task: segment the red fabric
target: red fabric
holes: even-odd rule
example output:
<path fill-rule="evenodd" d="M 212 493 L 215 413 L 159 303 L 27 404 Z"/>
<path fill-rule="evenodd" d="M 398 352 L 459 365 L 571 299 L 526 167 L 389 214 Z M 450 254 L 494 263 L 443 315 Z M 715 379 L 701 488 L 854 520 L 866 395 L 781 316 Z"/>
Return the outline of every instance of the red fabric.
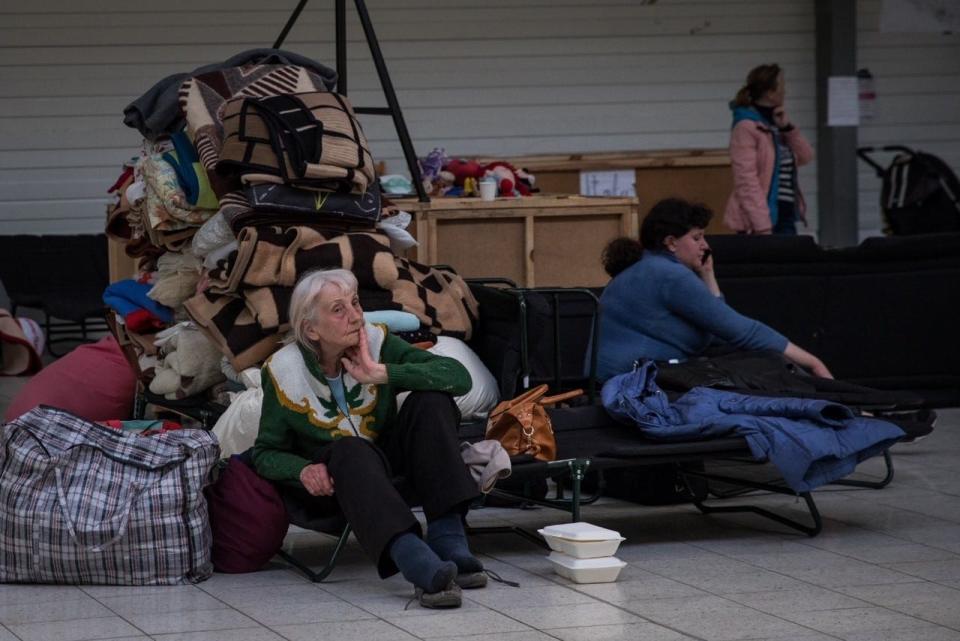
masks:
<path fill-rule="evenodd" d="M 159 318 L 145 309 L 140 309 L 126 315 L 123 320 L 129 330 L 138 333 L 149 333 L 166 328 L 168 326 Z"/>
<path fill-rule="evenodd" d="M 282 499 L 273 484 L 259 476 L 241 457 L 236 455 L 231 458 L 216 483 L 206 490 L 213 538 L 212 561 L 217 571 L 228 573 L 252 572 L 261 569 L 276 553 L 281 547 L 289 525 L 287 513 Z"/>
<path fill-rule="evenodd" d="M 112 193 L 119 190 L 129 178 L 133 176 L 134 168 L 125 166 L 122 172 L 114 184 L 108 189 L 108 193 Z"/>
<path fill-rule="evenodd" d="M 81 345 L 43 369 L 24 385 L 7 409 L 4 417 L 4 421 L 11 421 L 39 405 L 48 405 L 66 410 L 87 420 L 96 421 L 130 417 L 136 386 L 136 377 L 112 335 L 92 344 Z"/>

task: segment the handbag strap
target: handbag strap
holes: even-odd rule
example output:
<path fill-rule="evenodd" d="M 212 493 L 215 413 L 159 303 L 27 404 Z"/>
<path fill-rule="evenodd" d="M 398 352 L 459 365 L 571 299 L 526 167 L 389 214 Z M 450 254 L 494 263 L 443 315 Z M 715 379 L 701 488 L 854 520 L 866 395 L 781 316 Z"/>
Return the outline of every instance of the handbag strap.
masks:
<path fill-rule="evenodd" d="M 509 410 L 514 407 L 527 403 L 533 403 L 538 401 L 548 390 L 547 384 L 542 384 L 533 388 L 511 400 L 500 403 L 502 407 L 498 407 L 491 415 L 491 417 L 502 413 Z"/>
<path fill-rule="evenodd" d="M 550 405 L 565 401 L 583 395 L 584 391 L 581 389 L 577 389 L 571 391 L 540 399 L 540 404 L 545 405 Z"/>

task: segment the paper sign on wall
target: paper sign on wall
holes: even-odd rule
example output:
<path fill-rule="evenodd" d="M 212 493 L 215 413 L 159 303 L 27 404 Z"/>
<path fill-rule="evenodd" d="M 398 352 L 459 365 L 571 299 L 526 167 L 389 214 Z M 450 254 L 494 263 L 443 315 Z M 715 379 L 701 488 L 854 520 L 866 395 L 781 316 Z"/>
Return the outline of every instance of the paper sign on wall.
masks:
<path fill-rule="evenodd" d="M 626 170 L 602 171 L 580 171 L 580 194 L 587 196 L 619 196 L 632 197 L 636 195 L 635 186 L 635 170 L 630 169 Z"/>
<path fill-rule="evenodd" d="M 857 76 L 830 76 L 828 80 L 828 126 L 858 126 L 860 122 L 858 80 Z"/>

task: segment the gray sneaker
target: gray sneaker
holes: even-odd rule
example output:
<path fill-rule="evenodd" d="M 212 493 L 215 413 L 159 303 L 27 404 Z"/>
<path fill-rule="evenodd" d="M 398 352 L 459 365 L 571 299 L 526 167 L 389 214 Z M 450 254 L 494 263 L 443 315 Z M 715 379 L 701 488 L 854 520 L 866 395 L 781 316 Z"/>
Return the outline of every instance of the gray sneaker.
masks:
<path fill-rule="evenodd" d="M 435 609 L 457 608 L 462 605 L 462 591 L 459 585 L 455 581 L 451 581 L 443 590 L 437 592 L 429 593 L 425 592 L 422 588 L 416 587 L 416 597 L 421 607 Z"/>
<path fill-rule="evenodd" d="M 483 571 L 467 573 L 458 574 L 454 580 L 457 585 L 463 589 L 474 589 L 486 587 L 488 580 L 487 574 Z"/>

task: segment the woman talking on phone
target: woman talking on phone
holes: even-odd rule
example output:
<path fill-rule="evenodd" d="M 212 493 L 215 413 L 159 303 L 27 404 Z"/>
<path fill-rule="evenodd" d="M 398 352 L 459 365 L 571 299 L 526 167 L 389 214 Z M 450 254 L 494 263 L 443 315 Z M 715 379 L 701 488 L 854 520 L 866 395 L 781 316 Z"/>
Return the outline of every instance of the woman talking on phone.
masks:
<path fill-rule="evenodd" d="M 603 255 L 604 268 L 612 278 L 600 298 L 600 339 L 598 349 L 598 376 L 602 380 L 631 370 L 636 359 L 683 360 L 699 355 L 717 338 L 742 350 L 776 350 L 817 376 L 831 378 L 831 373 L 820 359 L 792 343 L 785 337 L 759 321 L 743 316 L 725 303 L 714 274 L 713 259 L 704 234 L 713 213 L 705 207 L 677 199 L 668 199 L 658 202 L 642 222 L 639 241 L 626 237 L 615 239 L 608 244 Z"/>
<path fill-rule="evenodd" d="M 730 106 L 733 113 L 733 123 L 729 148 L 735 188 L 728 201 L 724 217 L 725 224 L 735 232 L 753 234 L 796 234 L 796 220 L 805 221 L 806 206 L 797 181 L 797 168 L 811 161 L 814 155 L 811 146 L 790 120 L 784 108 L 785 92 L 784 73 L 777 64 L 758 66 L 749 72 L 746 83 L 738 92 Z"/>

